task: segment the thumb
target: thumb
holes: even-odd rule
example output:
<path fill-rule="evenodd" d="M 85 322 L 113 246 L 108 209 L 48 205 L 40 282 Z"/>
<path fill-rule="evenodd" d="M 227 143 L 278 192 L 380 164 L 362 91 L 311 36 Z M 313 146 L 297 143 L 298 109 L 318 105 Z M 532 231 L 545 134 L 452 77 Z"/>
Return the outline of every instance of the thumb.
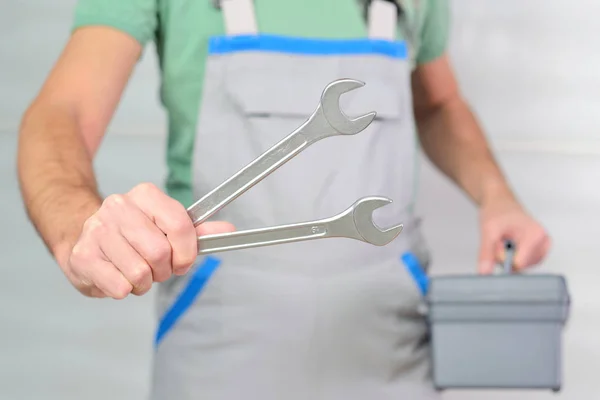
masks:
<path fill-rule="evenodd" d="M 496 251 L 495 240 L 491 237 L 487 235 L 483 235 L 481 240 L 479 256 L 478 263 L 478 270 L 480 274 L 490 274 L 493 272 L 495 265 L 495 257 Z"/>

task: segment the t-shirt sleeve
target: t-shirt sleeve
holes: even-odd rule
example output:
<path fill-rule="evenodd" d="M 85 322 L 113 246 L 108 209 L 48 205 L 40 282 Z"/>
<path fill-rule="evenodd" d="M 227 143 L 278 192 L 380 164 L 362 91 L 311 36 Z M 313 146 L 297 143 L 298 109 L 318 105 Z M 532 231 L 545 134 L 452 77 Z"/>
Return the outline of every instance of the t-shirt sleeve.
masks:
<path fill-rule="evenodd" d="M 446 50 L 448 40 L 450 17 L 449 0 L 429 0 L 428 5 L 421 29 L 420 34 L 420 44 L 418 53 L 416 59 L 416 64 L 424 64 L 437 58 L 443 54 Z"/>
<path fill-rule="evenodd" d="M 75 9 L 73 27 L 75 29 L 86 26 L 98 25 L 107 26 L 122 31 L 136 39 L 143 46 L 155 37 L 154 36 L 157 24 L 157 0 L 78 0 Z"/>

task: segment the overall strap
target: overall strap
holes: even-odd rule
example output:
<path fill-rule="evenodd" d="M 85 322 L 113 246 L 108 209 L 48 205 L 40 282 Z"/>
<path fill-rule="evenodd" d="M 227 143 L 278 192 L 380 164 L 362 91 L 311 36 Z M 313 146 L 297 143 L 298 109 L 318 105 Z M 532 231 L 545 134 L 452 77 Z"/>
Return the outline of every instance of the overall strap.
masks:
<path fill-rule="evenodd" d="M 256 19 L 254 4 L 254 0 L 212 0 L 215 6 L 221 8 L 223 14 L 226 34 L 231 35 L 258 34 L 258 29 Z M 397 27 L 398 15 L 398 5 L 392 0 L 370 0 L 368 8 L 368 36 L 372 39 L 395 40 Z"/>
<path fill-rule="evenodd" d="M 368 35 L 370 39 L 388 40 L 392 41 L 396 39 L 398 15 L 398 7 L 394 1 L 384 0 L 371 0 L 369 3 L 367 17 L 368 15 Z"/>
<path fill-rule="evenodd" d="M 254 35 L 258 33 L 254 4 L 254 0 L 218 0 L 217 6 L 221 8 L 224 19 L 225 30 L 227 35 L 231 36 L 238 35 Z"/>

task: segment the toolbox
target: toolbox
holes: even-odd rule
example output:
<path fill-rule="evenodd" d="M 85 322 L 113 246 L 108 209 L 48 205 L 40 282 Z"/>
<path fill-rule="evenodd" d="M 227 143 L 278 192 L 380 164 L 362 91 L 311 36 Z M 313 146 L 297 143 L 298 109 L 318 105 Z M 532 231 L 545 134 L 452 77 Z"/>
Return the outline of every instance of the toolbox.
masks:
<path fill-rule="evenodd" d="M 562 342 L 563 330 L 568 318 L 570 302 L 566 279 L 562 275 L 542 274 L 515 274 L 505 267 L 505 272 L 497 275 L 463 275 L 431 277 L 426 298 L 430 331 L 433 383 L 438 390 L 455 388 L 508 389 L 544 389 L 560 391 L 562 383 Z"/>

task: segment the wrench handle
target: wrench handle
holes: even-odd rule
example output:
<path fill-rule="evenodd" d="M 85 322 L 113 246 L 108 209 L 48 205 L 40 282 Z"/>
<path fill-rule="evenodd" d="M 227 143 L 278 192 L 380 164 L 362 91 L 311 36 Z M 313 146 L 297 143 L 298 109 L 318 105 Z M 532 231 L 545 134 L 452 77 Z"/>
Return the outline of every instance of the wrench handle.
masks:
<path fill-rule="evenodd" d="M 252 248 L 293 242 L 325 238 L 330 236 L 327 223 L 321 221 L 313 221 L 311 222 L 256 229 L 220 234 L 215 234 L 198 237 L 198 255 L 202 255 L 225 251 Z"/>
<path fill-rule="evenodd" d="M 238 197 L 285 163 L 302 151 L 309 143 L 301 129 L 297 129 L 272 147 L 264 153 L 224 182 L 204 196 L 194 204 L 188 208 L 188 214 L 196 226 L 205 221 L 222 208 Z"/>

